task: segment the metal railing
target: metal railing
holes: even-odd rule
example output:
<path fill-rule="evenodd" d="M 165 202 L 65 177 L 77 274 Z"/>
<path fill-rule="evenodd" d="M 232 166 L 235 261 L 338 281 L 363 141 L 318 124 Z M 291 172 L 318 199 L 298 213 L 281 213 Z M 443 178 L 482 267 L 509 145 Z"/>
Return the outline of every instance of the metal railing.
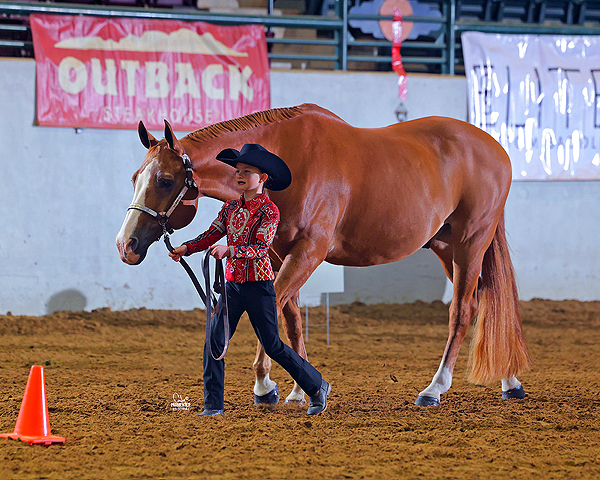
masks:
<path fill-rule="evenodd" d="M 269 31 L 277 27 L 288 29 L 304 29 L 325 33 L 325 38 L 276 38 L 268 35 L 269 57 L 271 61 L 317 62 L 326 63 L 320 68 L 332 68 L 337 70 L 360 69 L 359 65 L 369 63 L 372 70 L 378 65 L 391 65 L 391 59 L 391 42 L 384 39 L 364 38 L 355 39 L 351 34 L 350 22 L 355 21 L 393 21 L 393 16 L 350 14 L 348 0 L 337 0 L 334 14 L 330 16 L 296 15 L 273 15 L 273 0 L 268 0 L 266 13 L 262 15 L 235 13 L 214 13 L 198 10 L 184 10 L 157 8 L 143 8 L 56 3 L 16 2 L 0 1 L 0 34 L 27 33 L 29 28 L 26 21 L 22 24 L 9 24 L 11 19 L 26 18 L 31 14 L 83 15 L 101 17 L 118 17 L 144 19 L 167 19 L 194 22 L 198 21 L 223 25 L 246 24 L 263 24 Z M 436 35 L 425 39 L 407 40 L 402 44 L 403 63 L 408 71 L 418 66 L 428 68 L 431 72 L 453 75 L 457 72 L 457 66 L 462 64 L 460 34 L 465 31 L 476 31 L 500 33 L 577 35 L 600 35 L 600 24 L 588 25 L 507 24 L 503 22 L 466 21 L 457 18 L 457 0 L 439 0 L 439 16 L 405 16 L 404 21 L 440 25 Z M 0 39 L 0 47 L 33 50 L 29 32 L 29 39 Z M 307 46 L 320 48 L 319 52 L 307 52 L 297 51 Z"/>

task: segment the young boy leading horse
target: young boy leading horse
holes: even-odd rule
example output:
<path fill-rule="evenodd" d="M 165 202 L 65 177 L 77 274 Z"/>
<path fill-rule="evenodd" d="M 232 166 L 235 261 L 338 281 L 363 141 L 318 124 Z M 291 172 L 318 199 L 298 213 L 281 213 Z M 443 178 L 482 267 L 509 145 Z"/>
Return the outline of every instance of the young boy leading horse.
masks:
<path fill-rule="evenodd" d="M 218 259 L 227 258 L 226 279 L 226 291 L 229 314 L 230 337 L 234 334 L 241 315 L 246 311 L 253 327 L 267 355 L 280 364 L 310 397 L 310 403 L 307 413 L 312 416 L 325 410 L 331 387 L 310 363 L 281 341 L 278 330 L 276 297 L 273 285 L 274 275 L 268 252 L 276 232 L 280 217 L 278 208 L 269 198 L 265 189 L 277 191 L 286 189 L 291 184 L 291 173 L 284 160 L 257 144 L 245 144 L 241 150 L 227 149 L 218 154 L 216 158 L 236 169 L 236 178 L 241 197 L 237 200 L 226 202 L 217 217 L 206 232 L 174 249 L 169 255 L 176 261 L 180 261 L 182 255 L 189 255 L 209 248 L 212 256 Z M 203 356 L 204 374 L 204 409 L 200 416 L 224 415 L 224 359 L 216 360 L 210 352 L 217 346 L 205 343 Z M 223 323 L 223 310 L 220 310 L 215 328 Z M 227 236 L 227 245 L 214 244 L 223 237 Z"/>

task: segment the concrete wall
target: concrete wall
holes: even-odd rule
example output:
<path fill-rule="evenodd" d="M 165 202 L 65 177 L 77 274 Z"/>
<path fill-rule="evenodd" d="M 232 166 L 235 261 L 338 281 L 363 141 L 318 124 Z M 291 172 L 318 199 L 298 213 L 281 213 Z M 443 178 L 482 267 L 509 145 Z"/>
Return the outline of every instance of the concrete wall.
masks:
<path fill-rule="evenodd" d="M 132 130 L 85 130 L 77 135 L 74 130 L 33 126 L 35 94 L 35 63 L 29 60 L 0 60 L 0 140 L 2 147 L 0 178 L 0 217 L 2 221 L 0 240 L 0 313 L 40 315 L 57 309 L 136 308 L 193 309 L 201 304 L 183 270 L 167 258 L 164 244 L 153 245 L 144 263 L 135 267 L 122 264 L 113 241 L 132 197 L 131 175 L 139 166 L 146 151 Z M 507 206 L 507 226 L 522 298 L 540 297 L 558 299 L 573 298 L 583 300 L 600 299 L 600 280 L 595 270 L 598 260 L 595 245 L 598 233 L 600 182 L 563 182 L 547 183 L 515 182 Z M 312 102 L 329 109 L 356 127 L 378 127 L 397 121 L 393 110 L 398 106 L 396 76 L 389 73 L 273 72 L 272 77 L 272 107 Z M 345 269 L 346 293 L 332 295 L 332 303 L 429 301 L 442 298 L 447 285 L 439 263 L 431 252 L 421 251 L 403 261 L 384 266 Z M 466 119 L 466 80 L 433 76 L 411 76 L 409 82 L 408 119 L 435 114 Z M 184 241 L 204 229 L 217 213 L 220 203 L 203 198 L 198 215 L 191 226 L 174 234 L 173 243 Z"/>

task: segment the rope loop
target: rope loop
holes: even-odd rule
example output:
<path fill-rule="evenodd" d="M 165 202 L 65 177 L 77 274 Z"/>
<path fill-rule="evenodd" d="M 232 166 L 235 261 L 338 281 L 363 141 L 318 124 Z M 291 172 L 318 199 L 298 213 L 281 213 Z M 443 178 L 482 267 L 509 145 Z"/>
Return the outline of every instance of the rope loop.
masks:
<path fill-rule="evenodd" d="M 226 289 L 226 285 L 224 275 L 223 261 L 220 259 L 216 259 L 215 272 L 215 279 L 212 289 L 210 283 L 210 251 L 207 250 L 202 263 L 202 271 L 205 282 L 206 294 L 195 274 L 187 262 L 181 257 L 180 263 L 190 278 L 195 288 L 206 308 L 206 343 L 209 353 L 214 360 L 220 360 L 224 358 L 227 352 L 229 345 L 230 333 Z M 212 349 L 212 333 L 220 312 L 223 312 L 222 316 L 224 331 L 224 346 L 222 351 L 218 357 L 214 355 Z M 164 231 L 164 241 L 167 248 L 171 253 L 174 250 L 170 240 L 168 232 Z"/>

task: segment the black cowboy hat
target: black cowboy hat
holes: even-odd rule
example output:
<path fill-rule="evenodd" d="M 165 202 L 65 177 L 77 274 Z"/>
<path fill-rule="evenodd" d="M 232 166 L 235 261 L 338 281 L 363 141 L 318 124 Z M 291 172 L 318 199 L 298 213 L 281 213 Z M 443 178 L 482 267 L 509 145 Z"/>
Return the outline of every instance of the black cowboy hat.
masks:
<path fill-rule="evenodd" d="M 270 152 L 259 144 L 244 144 L 240 151 L 231 148 L 221 151 L 216 157 L 216 159 L 234 167 L 240 162 L 256 167 L 269 176 L 265 186 L 268 190 L 278 191 L 286 189 L 291 183 L 292 178 L 290 170 L 284 161 L 278 156 Z"/>

